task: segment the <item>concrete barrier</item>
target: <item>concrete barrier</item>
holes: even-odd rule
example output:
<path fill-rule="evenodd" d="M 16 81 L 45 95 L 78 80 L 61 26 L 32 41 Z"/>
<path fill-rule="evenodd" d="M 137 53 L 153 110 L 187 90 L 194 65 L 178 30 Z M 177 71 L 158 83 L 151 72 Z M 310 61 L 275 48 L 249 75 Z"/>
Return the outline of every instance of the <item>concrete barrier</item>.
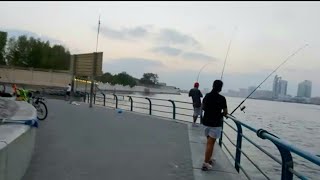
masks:
<path fill-rule="evenodd" d="M 0 180 L 20 180 L 24 175 L 28 167 L 32 157 L 34 149 L 36 132 L 36 128 L 31 127 L 26 125 L 18 124 L 1 124 L 0 127 Z M 36 119 L 36 110 L 32 105 L 25 102 L 17 102 L 18 106 L 17 112 L 9 119 L 16 120 L 25 120 Z"/>

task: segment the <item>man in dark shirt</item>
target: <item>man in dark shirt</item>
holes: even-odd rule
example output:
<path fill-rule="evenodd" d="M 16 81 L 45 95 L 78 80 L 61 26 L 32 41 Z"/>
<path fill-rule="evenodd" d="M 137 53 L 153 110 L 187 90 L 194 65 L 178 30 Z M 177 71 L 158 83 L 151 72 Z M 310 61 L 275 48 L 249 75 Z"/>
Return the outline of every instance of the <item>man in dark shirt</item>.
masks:
<path fill-rule="evenodd" d="M 205 127 L 205 136 L 207 137 L 207 141 L 205 155 L 205 159 L 202 168 L 203 171 L 208 170 L 212 168 L 212 165 L 214 160 L 212 159 L 211 159 L 213 152 L 214 146 L 216 139 L 220 138 L 222 129 L 223 120 L 223 116 L 227 115 L 228 111 L 227 110 L 227 105 L 225 97 L 219 94 L 220 93 L 222 89 L 223 83 L 221 80 L 215 80 L 213 84 L 213 88 L 211 92 L 207 94 L 206 95 L 203 100 L 202 107 L 204 111 L 203 124 Z"/>
<path fill-rule="evenodd" d="M 193 126 L 196 126 L 196 121 L 199 115 L 201 115 L 201 97 L 203 97 L 203 96 L 201 92 L 198 88 L 199 88 L 199 84 L 197 81 L 194 85 L 194 89 L 193 87 L 189 92 L 189 97 L 191 96 L 192 98 L 194 111 L 193 116 Z"/>

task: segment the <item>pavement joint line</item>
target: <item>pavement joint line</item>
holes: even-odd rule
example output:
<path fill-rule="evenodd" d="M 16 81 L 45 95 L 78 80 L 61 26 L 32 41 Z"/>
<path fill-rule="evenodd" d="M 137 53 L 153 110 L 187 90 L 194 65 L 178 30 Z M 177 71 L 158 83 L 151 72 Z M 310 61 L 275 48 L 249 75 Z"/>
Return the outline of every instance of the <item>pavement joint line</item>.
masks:
<path fill-rule="evenodd" d="M 202 142 L 190 141 L 190 143 L 202 144 L 205 145 L 207 143 Z"/>
<path fill-rule="evenodd" d="M 213 169 L 208 171 L 220 172 L 233 174 L 239 175 L 237 173 L 231 172 L 221 170 L 217 170 Z M 202 170 L 202 168 L 197 167 L 193 167 L 193 169 L 197 169 Z"/>

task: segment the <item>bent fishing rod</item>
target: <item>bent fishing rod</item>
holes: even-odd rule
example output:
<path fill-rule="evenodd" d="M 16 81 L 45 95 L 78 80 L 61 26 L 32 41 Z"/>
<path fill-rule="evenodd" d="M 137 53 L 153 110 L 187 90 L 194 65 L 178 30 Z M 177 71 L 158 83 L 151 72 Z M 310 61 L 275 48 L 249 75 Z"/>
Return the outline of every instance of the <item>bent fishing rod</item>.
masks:
<path fill-rule="evenodd" d="M 260 86 L 275 72 L 284 64 L 290 59 L 303 49 L 309 45 L 307 44 L 305 44 L 305 45 L 298 49 L 284 60 L 278 67 L 274 70 L 259 84 L 245 99 L 232 111 L 230 115 L 231 115 L 246 101 Z M 240 109 L 242 110 L 246 107 L 242 108 Z"/>
<path fill-rule="evenodd" d="M 223 77 L 223 76 L 226 63 L 228 55 L 229 55 L 229 53 L 232 41 L 233 38 L 236 30 L 237 30 L 237 27 L 235 27 L 234 31 L 230 40 L 227 51 L 225 58 L 223 67 L 221 77 L 221 82 Z"/>
<path fill-rule="evenodd" d="M 235 32 L 237 29 L 237 27 L 235 27 L 234 31 L 228 45 L 227 53 L 226 54 L 223 67 L 221 77 L 221 81 L 223 77 L 223 76 L 226 63 L 228 55 L 229 55 L 229 53 L 231 45 Z M 203 66 L 201 68 L 199 72 L 197 77 L 197 81 L 195 82 L 198 82 L 201 71 L 209 64 L 213 62 L 208 62 L 210 63 L 207 63 Z"/>

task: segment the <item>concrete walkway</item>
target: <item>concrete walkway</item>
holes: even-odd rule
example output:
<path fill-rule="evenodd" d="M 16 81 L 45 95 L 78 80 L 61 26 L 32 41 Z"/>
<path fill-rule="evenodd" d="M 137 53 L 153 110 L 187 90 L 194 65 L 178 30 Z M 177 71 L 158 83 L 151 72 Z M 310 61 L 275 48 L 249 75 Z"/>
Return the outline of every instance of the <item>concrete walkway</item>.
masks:
<path fill-rule="evenodd" d="M 203 159 L 204 145 L 205 140 L 202 133 L 201 127 L 197 128 L 193 128 L 187 123 L 179 123 L 171 120 L 159 118 L 151 116 L 128 112 L 118 113 L 115 110 L 101 107 L 88 108 L 88 104 L 72 105 L 60 100 L 48 100 L 48 108 L 49 112 L 48 117 L 45 121 L 41 122 L 37 134 L 35 152 L 30 167 L 22 180 L 101 180 L 108 179 L 113 180 L 141 179 L 164 180 L 179 179 L 183 180 L 204 179 L 239 179 L 239 176 L 234 169 L 221 150 L 218 147 L 216 157 L 218 160 L 214 170 L 209 172 L 203 172 L 200 170 Z"/>

